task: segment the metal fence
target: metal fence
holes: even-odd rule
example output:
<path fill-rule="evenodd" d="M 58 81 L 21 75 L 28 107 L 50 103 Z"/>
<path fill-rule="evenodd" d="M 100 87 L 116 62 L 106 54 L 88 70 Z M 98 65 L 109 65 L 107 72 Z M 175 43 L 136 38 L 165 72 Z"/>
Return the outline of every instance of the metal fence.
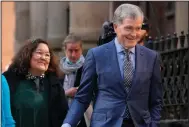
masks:
<path fill-rule="evenodd" d="M 172 35 L 168 35 L 164 38 L 163 36 L 159 38 L 157 36 L 154 40 L 150 37 L 147 46 L 149 48 L 157 51 L 160 53 L 163 67 L 162 72 L 163 95 L 163 104 L 162 117 L 160 123 L 161 123 L 161 127 L 166 127 L 170 126 L 170 123 L 177 122 L 182 124 L 187 127 L 189 127 L 189 74 L 189 30 L 187 34 L 186 34 L 182 31 L 178 37 L 176 33 Z"/>

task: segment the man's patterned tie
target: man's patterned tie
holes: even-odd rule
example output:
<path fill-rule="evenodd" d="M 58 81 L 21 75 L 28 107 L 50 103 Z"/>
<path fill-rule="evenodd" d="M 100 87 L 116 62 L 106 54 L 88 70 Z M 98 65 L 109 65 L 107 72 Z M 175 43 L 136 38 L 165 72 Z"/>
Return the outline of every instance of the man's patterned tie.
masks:
<path fill-rule="evenodd" d="M 134 70 L 132 64 L 131 57 L 130 59 L 130 54 L 131 52 L 127 49 L 123 52 L 125 53 L 124 60 L 124 83 L 127 94 L 128 94 L 130 90 L 133 77 Z M 130 118 L 130 114 L 127 106 L 126 105 L 125 115 L 128 120 Z"/>

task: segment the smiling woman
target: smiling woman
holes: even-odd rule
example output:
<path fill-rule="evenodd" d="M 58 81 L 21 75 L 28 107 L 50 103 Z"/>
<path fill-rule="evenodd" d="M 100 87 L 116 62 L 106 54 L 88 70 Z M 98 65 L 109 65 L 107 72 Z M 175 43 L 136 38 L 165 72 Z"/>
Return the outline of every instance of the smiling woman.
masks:
<path fill-rule="evenodd" d="M 57 65 L 57 60 L 49 46 L 47 42 L 41 39 L 37 39 L 33 41 L 29 40 L 19 51 L 14 58 L 10 66 L 7 71 L 3 73 L 6 78 L 10 88 L 11 104 L 11 109 L 13 117 L 16 122 L 16 127 L 26 126 L 29 127 L 56 127 L 61 126 L 62 122 L 64 119 L 67 112 L 68 108 L 67 102 L 65 97 L 65 93 L 59 82 L 56 74 L 58 66 Z"/>

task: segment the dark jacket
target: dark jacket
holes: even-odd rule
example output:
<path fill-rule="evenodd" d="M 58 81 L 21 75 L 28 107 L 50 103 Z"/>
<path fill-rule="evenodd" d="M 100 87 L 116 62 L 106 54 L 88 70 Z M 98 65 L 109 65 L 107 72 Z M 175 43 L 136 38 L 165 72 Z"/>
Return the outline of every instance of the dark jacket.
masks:
<path fill-rule="evenodd" d="M 77 70 L 75 82 L 74 83 L 74 87 L 78 87 L 80 84 L 81 77 L 82 73 L 82 70 L 83 66 L 81 67 Z M 58 80 L 62 83 L 63 86 L 64 82 L 65 76 L 62 78 Z"/>
<path fill-rule="evenodd" d="M 82 73 L 83 65 L 82 67 L 78 69 L 76 76 L 76 81 L 75 79 L 74 87 L 78 87 L 80 84 L 81 77 Z"/>
<path fill-rule="evenodd" d="M 83 66 L 81 67 L 77 70 L 76 77 L 74 84 L 74 87 L 79 87 L 82 73 Z M 85 121 L 84 116 L 83 116 L 80 122 L 77 126 L 78 127 L 86 127 L 87 126 Z M 59 81 L 62 82 L 60 83 L 64 83 L 64 79 L 65 77 Z M 62 84 L 62 85 L 63 85 L 64 84 Z"/>
<path fill-rule="evenodd" d="M 48 110 L 49 116 L 49 127 L 61 127 L 62 124 L 64 119 L 65 119 L 68 109 L 68 106 L 67 101 L 65 97 L 65 93 L 62 87 L 60 82 L 58 80 L 55 74 L 55 73 L 50 72 L 46 73 L 46 75 L 48 80 L 49 88 L 48 86 L 49 91 L 48 102 L 49 112 Z M 25 76 L 23 76 L 16 74 L 16 73 L 9 70 L 3 73 L 3 74 L 6 78 L 10 88 L 10 92 L 11 102 L 13 101 L 13 96 L 16 91 L 16 89 L 18 86 L 19 82 L 25 79 Z M 14 107 L 11 107 L 12 111 L 13 110 L 12 108 Z"/>

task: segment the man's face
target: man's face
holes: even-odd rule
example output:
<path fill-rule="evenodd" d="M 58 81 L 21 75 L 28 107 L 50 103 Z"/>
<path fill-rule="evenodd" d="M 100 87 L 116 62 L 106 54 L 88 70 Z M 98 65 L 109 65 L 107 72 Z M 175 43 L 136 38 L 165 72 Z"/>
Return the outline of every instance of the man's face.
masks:
<path fill-rule="evenodd" d="M 123 24 L 114 24 L 114 29 L 117 35 L 118 40 L 121 44 L 123 47 L 127 48 L 131 48 L 135 46 L 140 39 L 140 34 L 141 28 L 143 21 L 144 20 L 140 17 L 135 19 L 129 18 L 125 18 L 122 23 Z"/>
<path fill-rule="evenodd" d="M 65 52 L 66 56 L 72 63 L 76 63 L 79 59 L 82 54 L 82 50 L 81 43 L 79 42 L 77 43 L 67 43 L 65 48 Z"/>

